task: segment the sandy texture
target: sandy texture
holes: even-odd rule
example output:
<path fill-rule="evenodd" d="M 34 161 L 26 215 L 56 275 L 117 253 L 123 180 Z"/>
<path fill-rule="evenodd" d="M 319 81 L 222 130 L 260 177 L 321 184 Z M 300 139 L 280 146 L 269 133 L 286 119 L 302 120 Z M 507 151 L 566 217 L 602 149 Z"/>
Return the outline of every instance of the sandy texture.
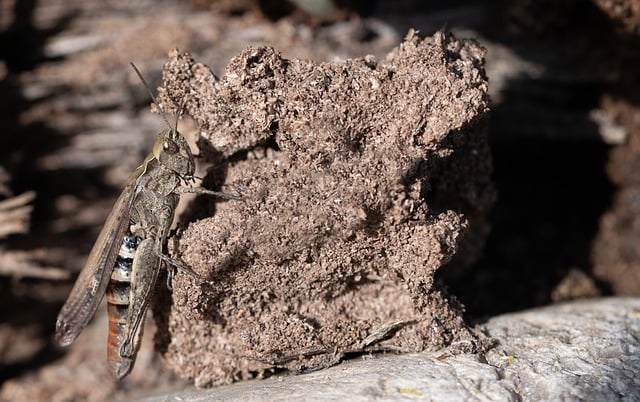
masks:
<path fill-rule="evenodd" d="M 202 129 L 200 147 L 216 167 L 205 181 L 220 184 L 226 172 L 225 191 L 238 187 L 246 199 L 216 204 L 215 216 L 190 225 L 175 241 L 173 252 L 209 282 L 203 285 L 187 275 L 177 275 L 170 303 L 158 304 L 159 344 L 168 362 L 181 376 L 194 378 L 197 386 L 226 383 L 277 367 L 299 370 L 323 367 L 336 363 L 347 353 L 374 350 L 418 351 L 452 346 L 452 353 L 477 351 L 478 336 L 462 321 L 460 306 L 450 302 L 434 281 L 435 272 L 450 261 L 470 223 L 479 227 L 494 197 L 489 179 L 490 159 L 484 133 L 488 107 L 487 86 L 482 67 L 484 50 L 473 42 L 460 41 L 442 32 L 422 41 L 411 31 L 404 42 L 381 63 L 370 57 L 335 63 L 321 63 L 284 59 L 272 48 L 249 48 L 231 61 L 223 78 L 218 83 L 209 70 L 186 54 L 172 53 L 164 71 L 165 89 L 160 91 L 163 108 L 170 110 L 183 103 Z"/>

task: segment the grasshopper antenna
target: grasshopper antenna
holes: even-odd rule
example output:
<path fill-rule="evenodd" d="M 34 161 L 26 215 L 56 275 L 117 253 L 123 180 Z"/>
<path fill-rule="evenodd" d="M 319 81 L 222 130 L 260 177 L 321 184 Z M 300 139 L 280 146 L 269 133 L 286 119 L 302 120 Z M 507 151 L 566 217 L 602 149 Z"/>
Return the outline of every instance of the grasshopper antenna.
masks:
<path fill-rule="evenodd" d="M 178 122 L 183 113 L 186 106 L 186 96 L 182 101 L 179 108 L 177 113 L 176 114 L 175 123 L 172 129 L 174 131 L 175 135 L 178 135 L 178 129 L 177 131 Z"/>
<path fill-rule="evenodd" d="M 146 89 L 152 100 L 161 111 L 162 113 L 162 117 L 169 127 L 172 127 L 166 116 L 165 112 L 162 108 L 157 100 L 153 94 L 148 84 L 143 76 L 139 70 L 133 62 L 130 62 L 130 64 L 142 82 Z M 177 131 L 177 119 L 176 121 L 176 125 L 175 127 Z"/>

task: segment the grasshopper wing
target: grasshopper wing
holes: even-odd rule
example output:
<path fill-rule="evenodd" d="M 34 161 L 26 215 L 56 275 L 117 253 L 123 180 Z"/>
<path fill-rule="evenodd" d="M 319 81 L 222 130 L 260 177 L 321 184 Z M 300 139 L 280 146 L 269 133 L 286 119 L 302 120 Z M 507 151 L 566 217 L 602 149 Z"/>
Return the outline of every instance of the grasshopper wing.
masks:
<path fill-rule="evenodd" d="M 132 205 L 140 188 L 137 184 L 139 178 L 143 173 L 139 168 L 130 178 L 127 185 L 117 200 L 106 221 L 91 251 L 84 267 L 80 273 L 68 298 L 57 317 L 56 328 L 56 341 L 62 346 L 66 346 L 72 343 L 93 316 L 105 293 L 118 253 L 122 239 L 130 225 L 129 218 Z"/>

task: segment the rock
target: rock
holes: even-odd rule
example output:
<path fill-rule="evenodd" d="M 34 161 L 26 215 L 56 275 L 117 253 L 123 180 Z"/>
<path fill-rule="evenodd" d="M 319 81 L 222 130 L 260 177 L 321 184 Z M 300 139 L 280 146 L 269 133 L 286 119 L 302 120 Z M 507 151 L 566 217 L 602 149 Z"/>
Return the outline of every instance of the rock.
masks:
<path fill-rule="evenodd" d="M 486 353 L 487 362 L 498 369 L 501 374 L 500 384 L 516 393 L 524 400 L 615 400 L 625 396 L 632 400 L 640 399 L 640 314 L 640 298 L 611 298 L 581 301 L 495 317 L 487 323 L 488 333 L 498 341 L 500 345 Z"/>
<path fill-rule="evenodd" d="M 611 298 L 580 301 L 494 317 L 486 323 L 486 331 L 499 342 L 493 349 L 483 355 L 468 354 L 449 356 L 442 352 L 399 355 L 369 355 L 344 362 L 331 368 L 297 376 L 275 376 L 262 381 L 253 380 L 205 390 L 185 390 L 172 394 L 149 397 L 139 401 L 245 401 L 342 400 L 357 401 L 380 400 L 435 400 L 439 401 L 480 400 L 518 401 L 523 400 L 625 400 L 640 401 L 640 298 Z"/>

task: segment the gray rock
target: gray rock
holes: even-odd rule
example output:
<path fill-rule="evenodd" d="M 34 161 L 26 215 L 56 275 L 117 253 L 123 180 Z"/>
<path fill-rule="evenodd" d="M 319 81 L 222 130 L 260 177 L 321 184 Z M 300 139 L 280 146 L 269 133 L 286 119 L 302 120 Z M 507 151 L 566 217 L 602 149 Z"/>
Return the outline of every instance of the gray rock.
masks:
<path fill-rule="evenodd" d="M 490 320 L 487 325 L 490 335 L 499 341 L 499 346 L 486 353 L 487 362 L 502 373 L 501 385 L 512 390 L 525 400 L 640 400 L 640 298 L 611 298 L 576 302 L 496 317 Z"/>
<path fill-rule="evenodd" d="M 494 317 L 486 323 L 487 332 L 497 340 L 497 345 L 483 356 L 473 355 L 450 356 L 446 352 L 397 355 L 364 356 L 327 369 L 300 375 L 275 376 L 263 381 L 257 380 L 204 390 L 183 390 L 174 394 L 149 397 L 143 401 L 229 401 L 233 400 L 254 401 L 344 400 L 357 401 L 380 400 L 435 400 L 439 401 L 482 400 L 518 401 L 523 400 L 551 400 L 555 401 L 592 400 L 602 401 L 617 400 L 639 401 L 640 395 L 640 298 L 610 298 L 576 302 Z"/>

